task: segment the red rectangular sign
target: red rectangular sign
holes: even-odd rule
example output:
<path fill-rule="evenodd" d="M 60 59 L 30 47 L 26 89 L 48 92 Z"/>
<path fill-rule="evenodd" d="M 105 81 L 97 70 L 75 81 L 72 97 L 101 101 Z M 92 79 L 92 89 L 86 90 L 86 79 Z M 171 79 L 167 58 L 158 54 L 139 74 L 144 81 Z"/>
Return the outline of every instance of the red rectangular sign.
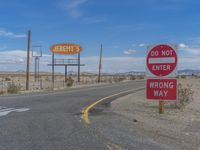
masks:
<path fill-rule="evenodd" d="M 176 100 L 177 98 L 177 80 L 175 79 L 147 79 L 146 86 L 146 93 L 147 99 L 156 100 Z"/>

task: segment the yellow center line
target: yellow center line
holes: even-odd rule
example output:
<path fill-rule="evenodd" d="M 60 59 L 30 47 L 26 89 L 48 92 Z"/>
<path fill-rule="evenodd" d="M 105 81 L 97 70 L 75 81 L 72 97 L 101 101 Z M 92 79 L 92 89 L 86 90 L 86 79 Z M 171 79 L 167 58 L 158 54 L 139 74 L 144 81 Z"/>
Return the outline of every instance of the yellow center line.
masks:
<path fill-rule="evenodd" d="M 136 91 L 141 89 L 143 88 L 139 88 L 137 89 L 133 89 L 125 91 L 115 94 L 105 97 L 97 101 L 90 105 L 86 108 L 82 110 L 82 118 L 86 124 L 90 124 L 89 115 L 90 110 L 96 106 L 98 104 L 105 100 L 107 100 L 113 97 L 123 94 L 128 93 L 134 91 Z"/>

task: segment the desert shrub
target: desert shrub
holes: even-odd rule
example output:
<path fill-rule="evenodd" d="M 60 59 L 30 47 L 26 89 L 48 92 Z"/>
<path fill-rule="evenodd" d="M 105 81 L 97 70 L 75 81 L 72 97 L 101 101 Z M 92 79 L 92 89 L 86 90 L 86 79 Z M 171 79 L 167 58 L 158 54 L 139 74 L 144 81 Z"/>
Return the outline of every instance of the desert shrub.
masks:
<path fill-rule="evenodd" d="M 116 82 L 121 82 L 127 79 L 124 77 L 115 77 L 114 80 L 114 82 L 118 83 Z"/>
<path fill-rule="evenodd" d="M 11 80 L 8 76 L 7 78 L 6 76 L 5 81 L 11 81 Z"/>
<path fill-rule="evenodd" d="M 66 83 L 67 87 L 72 87 L 74 82 L 75 81 L 71 78 L 73 77 L 69 77 L 68 79 L 67 77 L 67 82 Z"/>
<path fill-rule="evenodd" d="M 45 77 L 45 81 L 49 81 L 49 77 L 47 77 L 49 76 Z"/>
<path fill-rule="evenodd" d="M 127 79 L 125 78 L 127 77 L 119 77 L 119 82 L 121 82 Z"/>
<path fill-rule="evenodd" d="M 142 79 L 146 78 L 142 75 L 140 75 L 139 78 L 140 80 L 144 80 Z"/>
<path fill-rule="evenodd" d="M 113 80 L 115 82 L 119 82 L 118 78 L 116 77 L 114 77 Z"/>
<path fill-rule="evenodd" d="M 182 108 L 184 107 L 192 101 L 193 101 L 193 97 L 194 93 L 192 89 L 192 85 L 188 85 L 185 87 L 184 88 L 182 84 L 179 84 L 178 87 L 178 99 L 176 103 L 176 105 L 178 108 Z"/>
<path fill-rule="evenodd" d="M 3 95 L 4 93 L 4 91 L 0 91 L 0 95 Z"/>
<path fill-rule="evenodd" d="M 199 79 L 200 77 L 200 76 L 196 75 L 194 75 L 195 80 L 196 79 Z"/>
<path fill-rule="evenodd" d="M 113 79 L 111 78 L 109 78 L 108 81 L 109 83 L 113 83 Z"/>
<path fill-rule="evenodd" d="M 12 83 L 9 83 L 7 88 L 7 92 L 13 94 L 18 93 L 20 91 L 21 87 L 20 85 L 16 85 L 13 81 Z"/>
<path fill-rule="evenodd" d="M 186 75 L 181 75 L 180 78 L 185 79 L 186 79 Z"/>
<path fill-rule="evenodd" d="M 136 77 L 133 75 L 131 75 L 130 78 L 130 80 L 136 80 Z"/>

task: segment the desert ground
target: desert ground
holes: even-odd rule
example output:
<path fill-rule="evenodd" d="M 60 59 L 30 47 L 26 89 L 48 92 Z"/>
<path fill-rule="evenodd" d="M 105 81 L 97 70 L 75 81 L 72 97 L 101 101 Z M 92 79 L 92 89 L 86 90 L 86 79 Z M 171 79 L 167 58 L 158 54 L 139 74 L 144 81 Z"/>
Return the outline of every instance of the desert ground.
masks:
<path fill-rule="evenodd" d="M 54 89 L 61 89 L 69 87 L 78 87 L 88 85 L 92 85 L 97 84 L 98 79 L 98 75 L 94 74 L 84 73 L 81 74 L 80 78 L 80 82 L 77 81 L 77 75 L 71 74 L 68 75 L 67 82 L 66 82 L 64 74 L 59 73 L 55 73 L 54 84 Z M 11 84 L 11 87 L 16 86 L 17 91 L 13 91 L 13 93 L 20 92 L 24 92 L 26 88 L 26 77 L 25 73 L 7 72 L 1 72 L 0 75 L 0 94 L 4 94 L 8 92 L 8 89 Z M 51 90 L 53 85 L 52 82 L 52 77 L 51 73 L 41 73 L 37 79 L 35 81 L 35 78 L 34 73 L 30 73 L 29 80 L 30 80 L 29 87 L 29 92 L 33 91 L 50 90 Z M 130 75 L 103 75 L 101 78 L 101 83 L 107 83 L 107 84 L 112 83 L 123 82 L 121 81 L 137 80 L 144 79 L 144 76 L 140 75 L 136 76 Z M 10 93 L 12 94 L 12 90 Z"/>
<path fill-rule="evenodd" d="M 200 88 L 200 77 L 183 77 L 178 79 L 178 83 L 181 84 L 183 89 L 189 89 L 193 92 L 189 96 L 189 102 L 184 103 L 184 105 L 180 106 L 180 98 L 175 102 L 168 102 L 170 101 L 165 102 L 165 110 L 164 114 L 158 114 L 158 101 L 150 101 L 145 98 L 145 90 L 132 94 L 120 98 L 112 102 L 111 109 L 113 112 L 136 123 L 133 127 L 137 126 L 151 139 L 159 143 L 163 143 L 172 149 L 190 149 L 199 150 L 200 148 Z"/>

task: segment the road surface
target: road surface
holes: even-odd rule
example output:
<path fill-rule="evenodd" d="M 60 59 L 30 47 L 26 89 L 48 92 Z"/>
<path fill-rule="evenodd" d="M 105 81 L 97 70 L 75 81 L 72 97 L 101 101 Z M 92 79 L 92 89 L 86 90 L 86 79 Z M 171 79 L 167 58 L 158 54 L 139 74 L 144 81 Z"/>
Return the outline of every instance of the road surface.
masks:
<path fill-rule="evenodd" d="M 91 150 L 114 149 L 123 149 L 114 142 L 116 141 L 103 140 L 99 135 L 99 131 L 96 130 L 92 123 L 87 125 L 81 118 L 81 110 L 85 108 L 101 98 L 117 93 L 132 89 L 136 89 L 144 87 L 144 81 L 131 81 L 129 82 L 116 84 L 104 85 L 93 87 L 74 89 L 69 90 L 71 91 L 63 91 L 51 93 L 45 93 L 25 95 L 14 96 L 0 97 L 0 150 Z M 149 149 L 149 142 L 145 147 L 145 141 L 141 148 L 144 149 Z M 160 149 L 156 144 L 152 143 L 152 149 Z M 131 139 L 137 143 L 138 140 L 136 136 Z M 141 146 L 138 143 L 138 149 Z"/>

